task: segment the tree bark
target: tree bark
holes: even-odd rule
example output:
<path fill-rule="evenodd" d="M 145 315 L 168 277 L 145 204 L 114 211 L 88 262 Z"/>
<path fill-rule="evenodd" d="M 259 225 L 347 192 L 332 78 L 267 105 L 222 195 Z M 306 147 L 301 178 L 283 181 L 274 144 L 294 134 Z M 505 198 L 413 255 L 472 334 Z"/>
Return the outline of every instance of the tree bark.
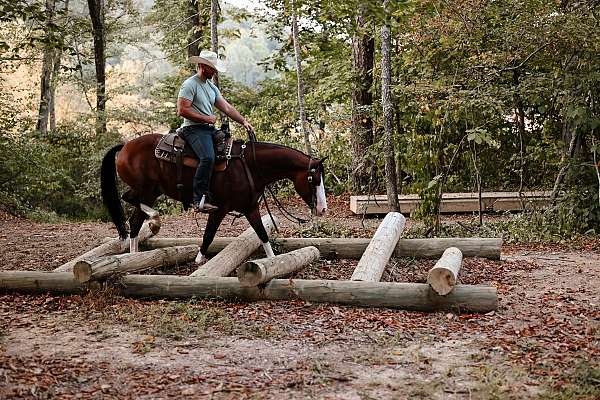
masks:
<path fill-rule="evenodd" d="M 386 185 L 386 191 L 388 199 L 389 210 L 393 212 L 399 212 L 400 210 L 398 199 L 398 188 L 397 183 L 395 155 L 393 137 L 393 111 L 391 91 L 391 70 L 390 49 L 391 45 L 390 36 L 388 0 L 384 0 L 383 5 L 386 21 L 381 29 L 381 44 L 382 58 L 381 62 L 382 86 L 382 99 L 384 126 L 385 175 Z"/>
<path fill-rule="evenodd" d="M 432 238 L 430 239 L 400 239 L 394 250 L 394 257 L 433 258 L 439 258 L 448 247 L 458 247 L 465 257 L 480 257 L 495 260 L 500 260 L 502 242 L 502 238 Z M 362 238 L 284 238 L 280 239 L 273 239 L 272 243 L 282 252 L 288 252 L 308 246 L 316 246 L 319 250 L 322 259 L 360 259 L 370 243 L 370 239 Z M 201 239 L 193 237 L 186 238 L 150 238 L 145 243 L 145 247 L 150 249 L 155 248 L 189 245 L 193 244 L 201 246 Z M 215 238 L 208 250 L 208 254 L 215 254 L 237 239 L 233 237 Z M 265 256 L 261 248 L 253 256 Z"/>
<path fill-rule="evenodd" d="M 365 32 L 366 20 L 364 14 L 364 4 L 358 8 L 356 19 L 358 30 L 352 38 L 352 63 L 355 76 L 355 84 L 352 91 L 352 149 L 353 153 L 351 174 L 353 190 L 356 193 L 362 193 L 367 191 L 372 167 L 372 162 L 366 156 L 369 146 L 373 144 L 373 124 L 371 116 L 372 102 L 373 104 L 371 89 L 373 83 L 374 41 L 373 36 Z"/>
<path fill-rule="evenodd" d="M 201 266 L 189 276 L 201 276 L 220 277 L 227 276 L 232 272 L 260 247 L 262 243 L 256 234 L 253 228 L 249 227 L 241 235 L 236 238 L 214 257 Z M 275 227 L 269 215 L 264 215 L 262 219 L 263 226 L 269 235 Z"/>
<path fill-rule="evenodd" d="M 461 251 L 457 248 L 451 247 L 444 251 L 444 253 L 432 269 L 428 273 L 427 282 L 438 295 L 446 295 L 453 290 L 457 282 L 459 273 L 462 263 L 463 256 Z"/>
<path fill-rule="evenodd" d="M 303 132 L 305 148 L 306 154 L 311 155 L 310 131 L 305 109 L 305 105 L 304 92 L 305 90 L 302 69 L 302 60 L 299 37 L 297 18 L 296 2 L 295 0 L 291 0 L 292 35 L 294 48 L 297 80 L 297 96 L 299 111 L 299 115 Z"/>
<path fill-rule="evenodd" d="M 405 225 L 405 218 L 402 214 L 395 212 L 389 212 L 379 226 L 361 258 L 352 275 L 351 280 L 356 281 L 366 281 L 377 282 L 380 280 L 385 268 L 395 249 L 399 240 Z"/>
<path fill-rule="evenodd" d="M 274 278 L 282 277 L 305 267 L 309 264 L 319 259 L 319 252 L 317 248 L 313 246 L 302 248 L 270 258 L 264 258 L 246 262 L 237 269 L 237 276 L 241 287 L 250 287 L 265 283 Z"/>
<path fill-rule="evenodd" d="M 107 132 L 106 123 L 106 85 L 105 64 L 106 60 L 105 53 L 105 40 L 104 7 L 104 0 L 88 0 L 88 5 L 92 26 L 93 33 L 94 53 L 96 76 L 96 136 L 102 136 Z"/>
<path fill-rule="evenodd" d="M 92 259 L 85 259 L 77 262 L 73 268 L 73 275 L 77 281 L 83 283 L 92 280 L 97 280 L 104 279 L 113 275 L 133 272 L 137 272 L 158 267 L 189 263 L 194 260 L 198 252 L 198 246 L 193 245 L 185 246 L 171 247 L 142 252 L 133 253 Z"/>

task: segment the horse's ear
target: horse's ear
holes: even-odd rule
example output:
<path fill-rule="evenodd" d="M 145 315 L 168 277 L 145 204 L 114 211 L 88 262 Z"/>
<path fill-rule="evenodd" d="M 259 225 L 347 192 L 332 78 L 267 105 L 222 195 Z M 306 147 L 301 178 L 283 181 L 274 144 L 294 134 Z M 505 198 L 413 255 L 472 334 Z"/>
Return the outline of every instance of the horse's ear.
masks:
<path fill-rule="evenodd" d="M 323 164 L 324 162 L 329 156 L 326 156 L 324 157 L 319 160 L 319 164 Z"/>

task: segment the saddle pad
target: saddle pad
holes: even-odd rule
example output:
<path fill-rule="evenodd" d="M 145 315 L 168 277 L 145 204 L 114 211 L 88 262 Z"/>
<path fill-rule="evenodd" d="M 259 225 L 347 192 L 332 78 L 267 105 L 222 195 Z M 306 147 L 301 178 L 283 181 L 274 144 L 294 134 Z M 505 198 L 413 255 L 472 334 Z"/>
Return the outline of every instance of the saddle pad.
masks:
<path fill-rule="evenodd" d="M 155 149 L 155 157 L 163 161 L 171 163 L 176 163 L 177 159 L 177 153 L 181 151 L 183 156 L 182 159 L 183 165 L 193 168 L 197 168 L 199 162 L 191 147 L 176 132 L 164 135 L 159 141 Z M 225 139 L 225 143 L 215 148 L 216 153 L 219 149 L 221 151 L 215 154 L 217 159 L 214 168 L 215 171 L 220 172 L 224 171 L 227 166 L 227 154 L 231 149 L 233 139 L 230 138 Z"/>

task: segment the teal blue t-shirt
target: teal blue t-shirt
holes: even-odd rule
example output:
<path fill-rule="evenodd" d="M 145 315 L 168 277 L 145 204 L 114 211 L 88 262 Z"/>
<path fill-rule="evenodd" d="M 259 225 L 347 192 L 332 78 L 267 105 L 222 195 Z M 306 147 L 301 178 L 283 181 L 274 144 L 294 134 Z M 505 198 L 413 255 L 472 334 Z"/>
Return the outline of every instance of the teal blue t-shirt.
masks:
<path fill-rule="evenodd" d="M 209 115 L 215 115 L 213 110 L 215 102 L 221 94 L 219 90 L 213 82 L 208 79 L 203 82 L 198 75 L 194 75 L 184 81 L 179 91 L 178 97 L 184 98 L 192 101 L 192 109 L 200 114 Z M 183 126 L 187 126 L 201 124 L 201 123 L 184 118 Z"/>

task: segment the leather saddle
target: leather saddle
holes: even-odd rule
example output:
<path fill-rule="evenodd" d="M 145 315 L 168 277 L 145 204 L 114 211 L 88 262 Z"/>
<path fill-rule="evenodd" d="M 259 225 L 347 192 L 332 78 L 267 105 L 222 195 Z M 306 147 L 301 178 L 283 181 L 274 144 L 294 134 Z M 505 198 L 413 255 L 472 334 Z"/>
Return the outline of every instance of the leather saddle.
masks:
<path fill-rule="evenodd" d="M 164 135 L 159 141 L 155 149 L 155 157 L 166 162 L 178 164 L 178 168 L 183 165 L 189 167 L 196 168 L 199 162 L 198 158 L 192 149 L 178 132 L 176 131 Z M 228 128 L 221 127 L 215 134 L 213 138 L 213 144 L 215 152 L 215 162 L 214 171 L 223 171 L 227 168 L 231 155 L 233 141 Z"/>

